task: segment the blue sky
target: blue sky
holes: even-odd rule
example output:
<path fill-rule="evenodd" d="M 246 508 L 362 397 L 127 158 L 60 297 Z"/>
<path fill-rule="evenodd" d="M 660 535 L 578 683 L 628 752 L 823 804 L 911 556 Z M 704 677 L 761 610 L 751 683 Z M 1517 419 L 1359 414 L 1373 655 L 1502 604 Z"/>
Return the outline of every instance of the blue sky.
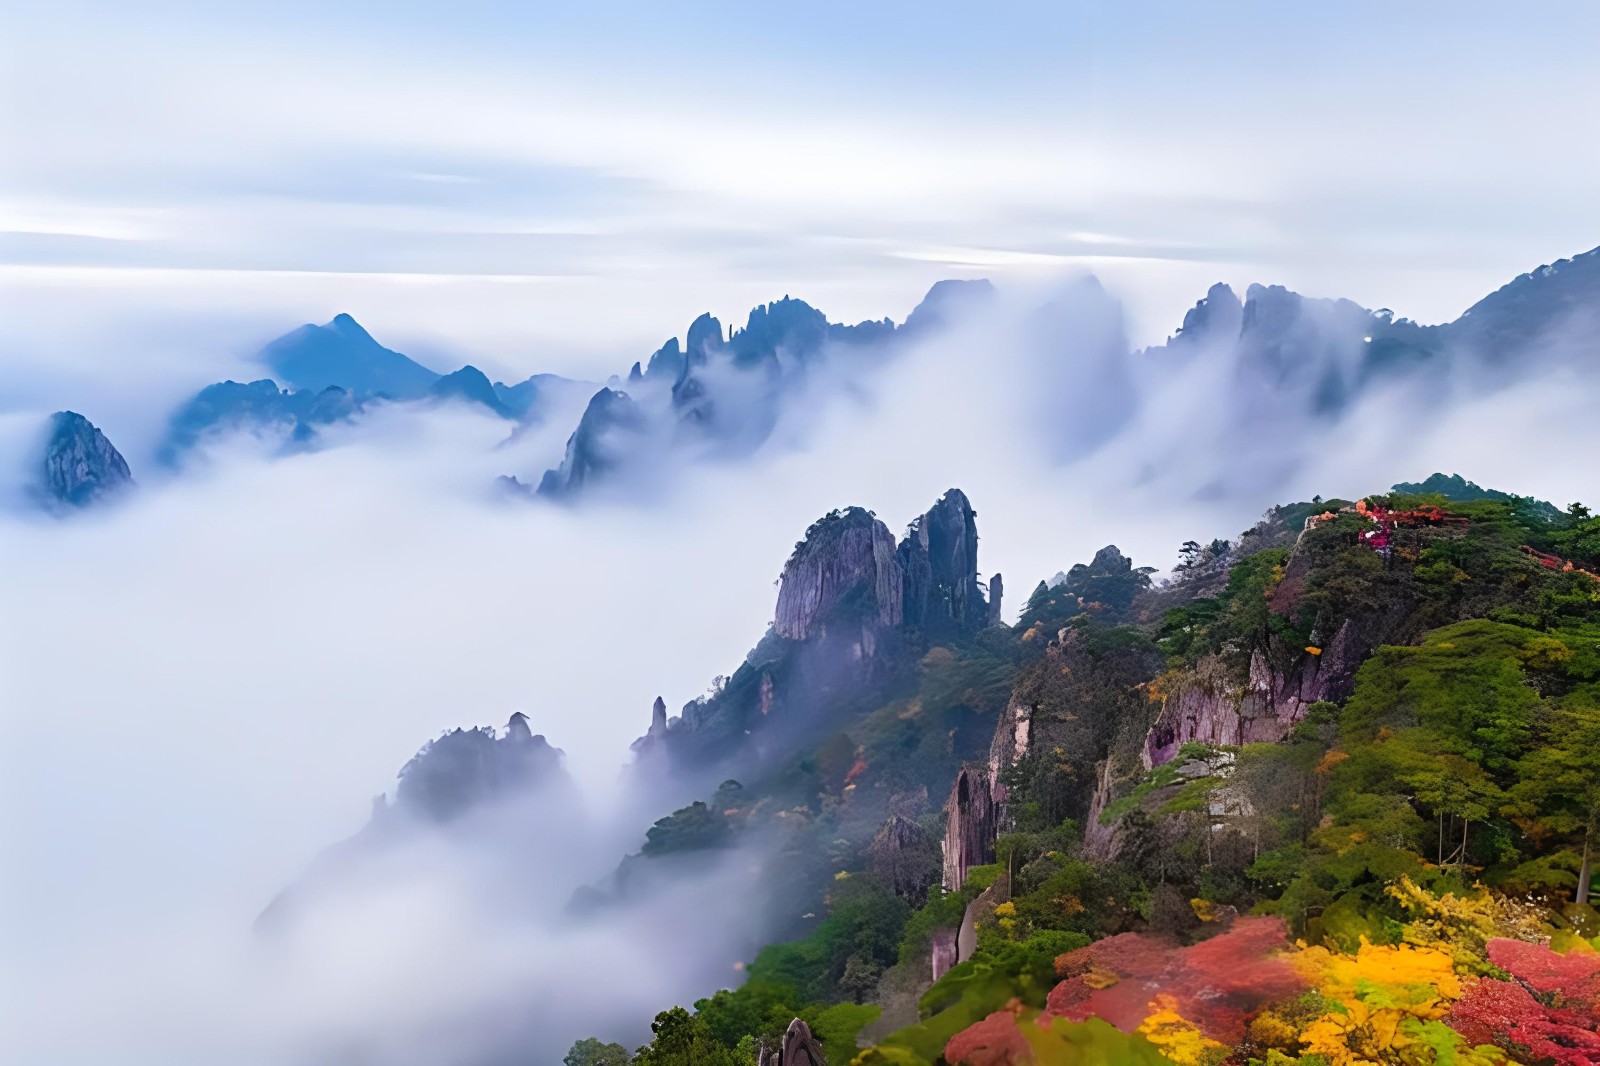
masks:
<path fill-rule="evenodd" d="M 1517 272 L 1600 243 L 1600 148 L 1592 117 L 1600 94 L 1600 13 L 1592 5 L 1352 4 L 584 4 L 24 4 L 6 3 L 0 201 L 0 275 L 17 310 L 73 305 L 113 321 L 131 305 L 202 317 L 237 309 L 260 331 L 349 309 L 381 334 L 423 347 L 458 344 L 517 370 L 612 365 L 709 308 L 727 317 L 783 292 L 808 297 L 839 318 L 902 316 L 933 279 L 978 274 L 1031 281 L 1091 268 L 1125 293 L 1140 340 L 1164 335 L 1211 280 L 1281 282 L 1321 295 L 1342 295 L 1425 320 L 1444 320 Z"/>

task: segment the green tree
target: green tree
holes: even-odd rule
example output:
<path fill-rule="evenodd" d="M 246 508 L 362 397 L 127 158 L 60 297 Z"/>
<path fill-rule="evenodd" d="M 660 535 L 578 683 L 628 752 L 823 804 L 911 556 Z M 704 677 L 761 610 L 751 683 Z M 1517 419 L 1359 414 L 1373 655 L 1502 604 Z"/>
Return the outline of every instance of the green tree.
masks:
<path fill-rule="evenodd" d="M 874 992 L 883 971 L 881 966 L 870 957 L 855 954 L 850 956 L 846 961 L 843 973 L 839 981 L 840 990 L 858 1004 Z"/>
<path fill-rule="evenodd" d="M 639 1049 L 634 1059 L 634 1066 L 746 1066 L 738 1060 L 734 1051 L 716 1039 L 705 1022 L 680 1006 L 657 1014 L 651 1026 L 654 1037 L 651 1043 Z"/>
<path fill-rule="evenodd" d="M 590 1037 L 577 1041 L 562 1060 L 565 1066 L 628 1066 L 632 1061 L 632 1057 L 622 1045 L 614 1043 L 603 1043 L 596 1038 Z"/>
<path fill-rule="evenodd" d="M 1576 903 L 1588 903 L 1595 850 L 1600 847 L 1600 732 L 1600 707 L 1589 705 L 1553 710 L 1544 724 L 1542 743 L 1528 751 L 1518 763 L 1518 781 L 1511 789 L 1505 812 L 1523 824 L 1533 836 L 1581 836 L 1581 853 L 1575 896 Z"/>

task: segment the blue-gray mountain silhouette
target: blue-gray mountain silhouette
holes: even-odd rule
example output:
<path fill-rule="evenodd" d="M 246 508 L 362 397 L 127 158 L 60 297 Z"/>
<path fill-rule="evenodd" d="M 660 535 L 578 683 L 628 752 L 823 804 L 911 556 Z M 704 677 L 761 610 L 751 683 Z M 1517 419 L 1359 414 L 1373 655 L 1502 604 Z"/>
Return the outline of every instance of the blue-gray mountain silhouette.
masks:
<path fill-rule="evenodd" d="M 359 395 L 380 395 L 395 399 L 413 399 L 425 396 L 441 375 L 400 353 L 382 346 L 349 315 L 341 313 L 324 326 L 307 324 L 268 345 L 260 359 L 271 369 L 273 378 L 293 390 L 320 390 L 337 385 Z"/>
<path fill-rule="evenodd" d="M 48 436 L 38 469 L 37 494 L 44 505 L 53 509 L 86 507 L 122 493 L 133 485 L 130 469 L 123 457 L 104 434 L 82 415 L 71 411 L 60 411 L 51 416 Z"/>

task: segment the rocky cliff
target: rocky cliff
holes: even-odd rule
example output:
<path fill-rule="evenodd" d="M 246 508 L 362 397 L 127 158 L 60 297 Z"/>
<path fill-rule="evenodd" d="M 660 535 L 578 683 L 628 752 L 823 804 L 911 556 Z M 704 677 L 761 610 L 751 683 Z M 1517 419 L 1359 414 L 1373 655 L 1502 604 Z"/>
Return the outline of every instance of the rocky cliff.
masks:
<path fill-rule="evenodd" d="M 950 891 L 962 888 L 971 867 L 994 862 L 994 847 L 1000 829 L 1004 796 L 1004 789 L 986 770 L 968 767 L 961 770 L 956 777 L 944 809 L 947 817 L 946 832 L 943 844 L 943 886 Z"/>
<path fill-rule="evenodd" d="M 45 506 L 52 508 L 80 508 L 104 501 L 121 493 L 133 485 L 130 469 L 123 457 L 100 430 L 81 415 L 69 410 L 52 415 L 48 436 L 38 470 L 38 494 Z"/>
<path fill-rule="evenodd" d="M 1331 644 L 1318 655 L 1306 652 L 1289 668 L 1274 667 L 1261 649 L 1250 655 L 1248 674 L 1242 685 L 1231 678 L 1221 659 L 1209 658 L 1175 681 L 1170 691 L 1160 691 L 1160 712 L 1147 737 L 1141 757 L 1146 770 L 1171 760 L 1185 743 L 1194 742 L 1223 746 L 1282 741 L 1316 701 L 1342 699 L 1353 683 L 1355 672 L 1368 650 L 1358 647 L 1357 629 L 1348 619 L 1340 628 Z"/>
<path fill-rule="evenodd" d="M 895 542 L 887 527 L 864 508 L 853 507 L 829 514 L 809 528 L 782 571 L 773 629 L 777 635 L 793 640 L 805 640 L 826 623 L 860 624 L 865 634 L 875 627 L 887 628 L 900 625 L 903 619 L 903 573 L 897 560 Z"/>
<path fill-rule="evenodd" d="M 898 677 L 910 670 L 928 645 L 930 624 L 941 637 L 968 635 L 986 626 L 991 611 L 977 580 L 975 514 L 963 493 L 953 489 L 913 523 L 905 541 L 897 545 L 886 525 L 859 506 L 832 512 L 811 525 L 782 570 L 772 628 L 736 671 L 707 695 L 688 702 L 654 739 L 648 733 L 637 746 L 638 753 L 667 752 L 666 765 L 739 776 L 739 766 L 775 757 L 853 712 L 878 706 Z M 915 620 L 904 609 L 908 592 L 916 597 L 918 614 Z"/>
<path fill-rule="evenodd" d="M 568 440 L 560 468 L 544 472 L 537 491 L 539 495 L 557 499 L 573 495 L 594 481 L 614 473 L 625 464 L 646 432 L 646 417 L 628 394 L 604 387 L 592 397 L 577 428 Z"/>
<path fill-rule="evenodd" d="M 950 488 L 930 510 L 912 522 L 896 553 L 904 576 L 904 615 L 907 625 L 935 637 L 951 630 L 980 629 L 989 623 L 990 609 L 978 582 L 976 514 L 964 492 Z"/>

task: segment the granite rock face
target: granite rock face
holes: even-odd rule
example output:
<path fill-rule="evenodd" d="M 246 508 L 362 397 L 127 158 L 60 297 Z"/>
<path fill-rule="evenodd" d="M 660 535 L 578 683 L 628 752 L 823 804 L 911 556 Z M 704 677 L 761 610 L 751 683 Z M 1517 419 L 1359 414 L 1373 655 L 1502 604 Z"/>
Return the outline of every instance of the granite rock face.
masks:
<path fill-rule="evenodd" d="M 803 641 L 815 633 L 821 623 L 836 619 L 845 611 L 865 627 L 896 627 L 903 619 L 903 580 L 893 537 L 885 525 L 864 509 L 854 507 L 828 515 L 812 526 L 783 569 L 773 628 L 777 636 Z"/>
<path fill-rule="evenodd" d="M 992 627 L 1003 624 L 1003 579 L 1001 573 L 994 573 L 988 584 L 988 613 L 987 624 Z"/>
<path fill-rule="evenodd" d="M 651 380 L 662 380 L 675 383 L 683 370 L 685 363 L 685 358 L 676 336 L 667 340 L 657 351 L 650 356 L 641 376 Z"/>
<path fill-rule="evenodd" d="M 828 1066 L 820 1043 L 803 1020 L 796 1018 L 790 1024 L 783 1037 L 779 1048 L 769 1050 L 764 1044 L 758 1047 L 757 1058 L 758 1066 Z"/>
<path fill-rule="evenodd" d="M 958 773 L 944 809 L 947 817 L 946 832 L 943 847 L 943 883 L 946 890 L 954 891 L 964 886 L 969 868 L 993 862 L 1004 802 L 1004 788 L 984 770 L 968 767 Z"/>
<path fill-rule="evenodd" d="M 683 705 L 681 713 L 642 738 L 636 748 L 640 763 L 659 750 L 673 772 L 736 777 L 821 735 L 848 716 L 880 705 L 894 683 L 927 648 L 929 637 L 904 611 L 907 588 L 917 591 L 925 610 L 966 632 L 983 627 L 990 613 L 976 578 L 976 533 L 970 506 L 959 490 L 952 490 L 912 527 L 915 535 L 898 546 L 885 524 L 859 506 L 832 512 L 811 525 L 782 570 L 772 627 L 731 676 L 719 679 L 712 691 Z M 911 558 L 921 578 L 908 581 L 903 560 Z"/>
<path fill-rule="evenodd" d="M 668 720 L 666 702 L 659 695 L 652 706 L 651 723 L 645 734 L 634 741 L 631 747 L 637 762 L 664 757 L 667 742 Z"/>
<path fill-rule="evenodd" d="M 927 512 L 912 523 L 897 551 L 904 578 L 904 612 L 907 625 L 935 635 L 953 629 L 977 629 L 989 624 L 990 608 L 979 585 L 977 566 L 977 533 L 974 510 L 964 492 L 952 488 Z"/>
<path fill-rule="evenodd" d="M 104 501 L 122 493 L 134 484 L 128 464 L 103 433 L 83 416 L 72 411 L 61 411 L 52 416 L 49 435 L 38 472 L 38 492 L 43 503 L 49 508 L 82 508 Z"/>
<path fill-rule="evenodd" d="M 563 498 L 578 492 L 592 482 L 618 470 L 632 453 L 634 446 L 646 431 L 646 417 L 627 393 L 604 387 L 592 397 L 577 428 L 569 438 L 560 468 L 545 472 L 537 491 L 540 496 Z"/>
<path fill-rule="evenodd" d="M 1212 286 L 1205 297 L 1186 313 L 1180 329 L 1168 346 L 1172 349 L 1199 348 L 1231 343 L 1238 339 L 1243 319 L 1243 303 L 1227 284 L 1219 283 Z"/>
<path fill-rule="evenodd" d="M 1259 648 L 1252 652 L 1243 678 L 1218 656 L 1204 658 L 1169 691 L 1161 692 L 1160 710 L 1146 737 L 1141 759 L 1146 769 L 1169 762 L 1184 744 L 1192 741 L 1225 746 L 1284 740 L 1314 702 L 1339 700 L 1351 693 L 1358 668 L 1377 646 L 1396 636 L 1412 605 L 1399 597 L 1383 610 L 1342 619 L 1317 650 L 1275 647 L 1273 656 Z M 1272 593 L 1271 610 L 1286 614 L 1294 609 L 1310 571 L 1310 559 L 1297 548 L 1284 567 L 1284 576 Z"/>

